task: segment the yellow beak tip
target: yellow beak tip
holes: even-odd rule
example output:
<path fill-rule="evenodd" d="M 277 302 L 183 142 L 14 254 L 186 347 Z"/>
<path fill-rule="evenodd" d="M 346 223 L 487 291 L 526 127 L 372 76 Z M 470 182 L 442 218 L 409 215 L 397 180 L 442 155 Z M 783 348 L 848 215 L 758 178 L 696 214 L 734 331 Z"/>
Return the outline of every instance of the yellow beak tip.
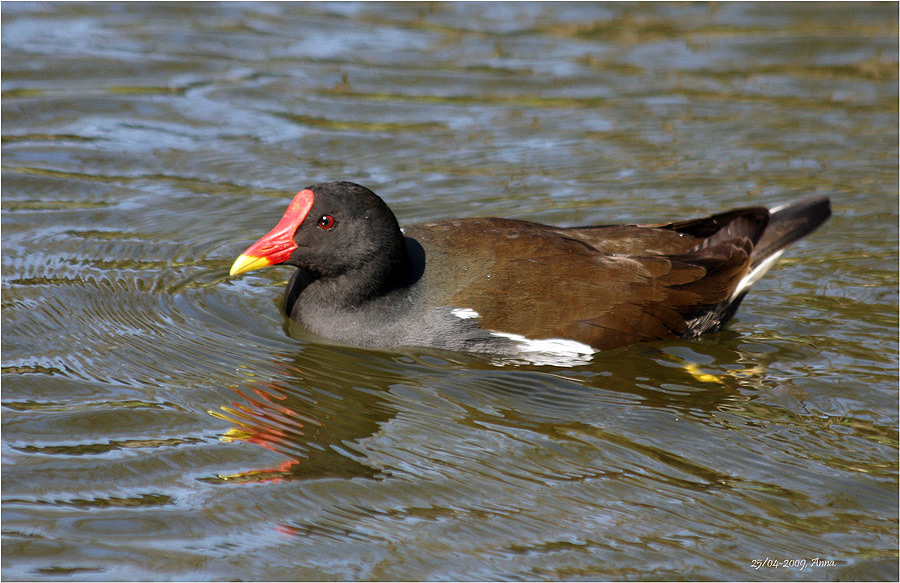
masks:
<path fill-rule="evenodd" d="M 241 254 L 235 261 L 231 267 L 229 272 L 229 276 L 234 276 L 249 271 L 268 267 L 272 263 L 265 257 L 256 257 L 244 254 Z"/>

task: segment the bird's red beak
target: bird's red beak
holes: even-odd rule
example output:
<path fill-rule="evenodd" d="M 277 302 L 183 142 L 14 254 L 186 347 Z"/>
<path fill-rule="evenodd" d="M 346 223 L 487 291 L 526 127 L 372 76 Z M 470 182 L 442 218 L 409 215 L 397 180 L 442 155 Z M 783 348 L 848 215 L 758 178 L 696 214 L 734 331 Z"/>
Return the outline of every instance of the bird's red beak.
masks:
<path fill-rule="evenodd" d="M 293 240 L 293 236 L 297 229 L 307 216 L 314 202 L 314 194 L 312 190 L 304 189 L 297 193 L 279 222 L 273 229 L 242 253 L 236 260 L 229 271 L 231 276 L 281 263 L 288 259 L 297 246 Z"/>

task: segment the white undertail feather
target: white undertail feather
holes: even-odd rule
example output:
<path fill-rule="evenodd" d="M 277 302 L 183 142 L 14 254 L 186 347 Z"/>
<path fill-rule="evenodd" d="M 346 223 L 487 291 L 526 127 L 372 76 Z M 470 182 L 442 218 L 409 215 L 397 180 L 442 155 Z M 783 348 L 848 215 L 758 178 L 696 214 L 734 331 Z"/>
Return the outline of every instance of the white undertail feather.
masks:
<path fill-rule="evenodd" d="M 766 273 L 775 263 L 780 257 L 784 250 L 782 249 L 765 258 L 740 280 L 734 291 L 730 296 L 729 301 L 733 301 L 763 277 Z"/>

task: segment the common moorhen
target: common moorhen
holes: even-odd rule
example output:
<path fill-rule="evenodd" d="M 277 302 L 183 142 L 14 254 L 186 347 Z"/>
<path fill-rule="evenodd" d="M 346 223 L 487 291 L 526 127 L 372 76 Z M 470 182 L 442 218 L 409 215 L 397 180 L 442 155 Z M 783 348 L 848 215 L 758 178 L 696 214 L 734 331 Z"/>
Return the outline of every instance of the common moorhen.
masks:
<path fill-rule="evenodd" d="M 329 182 L 308 187 L 297 193 L 278 225 L 238 257 L 229 273 L 233 275 L 280 263 L 298 268 L 288 283 L 284 300 L 285 314 L 311 332 L 337 343 L 374 347 L 422 346 L 538 361 L 540 354 L 581 357 L 599 350 L 659 339 L 689 338 L 720 330 L 732 316 L 750 287 L 772 266 L 785 247 L 813 231 L 831 215 L 827 197 L 809 198 L 773 208 L 745 207 L 703 218 L 662 224 L 594 226 L 563 228 L 497 217 L 434 221 L 401 229 L 394 215 L 382 199 L 363 186 L 348 182 Z"/>

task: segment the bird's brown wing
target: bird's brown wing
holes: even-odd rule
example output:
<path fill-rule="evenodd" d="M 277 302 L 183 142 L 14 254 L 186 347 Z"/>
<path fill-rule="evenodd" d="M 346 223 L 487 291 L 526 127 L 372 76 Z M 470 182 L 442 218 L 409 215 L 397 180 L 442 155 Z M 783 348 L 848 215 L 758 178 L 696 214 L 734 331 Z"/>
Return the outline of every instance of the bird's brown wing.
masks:
<path fill-rule="evenodd" d="M 439 287 L 456 291 L 445 300 L 450 306 L 470 308 L 480 313 L 483 328 L 534 338 L 572 338 L 601 350 L 651 340 L 682 337 L 690 332 L 686 319 L 727 300 L 740 279 L 748 272 L 753 245 L 764 227 L 767 216 L 752 208 L 749 212 L 726 213 L 728 221 L 721 220 L 724 215 L 654 227 L 634 226 L 557 229 L 531 223 L 498 219 L 471 219 L 437 223 L 419 233 L 426 249 L 439 249 L 427 258 L 429 277 L 442 278 L 441 273 L 453 273 L 453 286 Z M 457 265 L 441 265 L 450 260 Z"/>
<path fill-rule="evenodd" d="M 669 255 L 686 253 L 706 241 L 710 243 L 738 237 L 751 239 L 755 244 L 767 228 L 770 211 L 763 207 L 745 207 L 705 217 L 675 222 L 652 224 L 595 226 L 554 229 L 559 233 L 582 241 L 601 252 L 629 255 Z"/>

